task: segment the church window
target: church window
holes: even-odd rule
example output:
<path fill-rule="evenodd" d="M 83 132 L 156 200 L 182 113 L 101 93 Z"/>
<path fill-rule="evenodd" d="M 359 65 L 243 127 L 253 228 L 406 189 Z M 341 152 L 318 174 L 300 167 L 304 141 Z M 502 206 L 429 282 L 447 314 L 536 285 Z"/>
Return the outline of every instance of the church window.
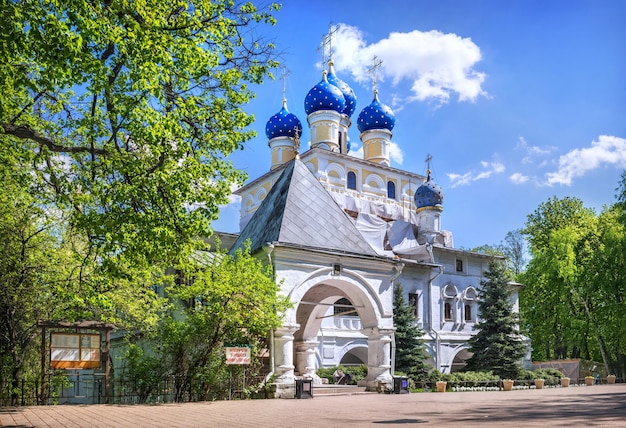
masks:
<path fill-rule="evenodd" d="M 464 307 L 464 320 L 467 322 L 471 322 L 473 321 L 472 316 L 472 308 L 470 304 L 465 304 Z"/>
<path fill-rule="evenodd" d="M 334 303 L 334 315 L 348 316 L 352 316 L 359 317 L 353 305 L 349 300 L 345 298 L 341 298 Z"/>
<path fill-rule="evenodd" d="M 419 308 L 418 304 L 419 300 L 419 295 L 415 293 L 409 293 L 409 305 L 412 309 L 414 318 L 417 319 L 419 318 Z"/>
<path fill-rule="evenodd" d="M 463 272 L 463 260 L 459 259 L 457 259 L 456 262 L 456 272 Z"/>
<path fill-rule="evenodd" d="M 391 199 L 395 199 L 395 193 L 396 195 L 395 187 L 395 183 L 392 181 L 388 181 L 387 184 L 387 197 Z"/>
<path fill-rule="evenodd" d="M 356 175 L 353 171 L 349 171 L 347 175 L 347 188 L 350 189 L 356 190 Z"/>
<path fill-rule="evenodd" d="M 447 321 L 452 321 L 453 319 L 452 308 L 452 304 L 449 302 L 445 302 L 444 307 L 444 319 Z"/>

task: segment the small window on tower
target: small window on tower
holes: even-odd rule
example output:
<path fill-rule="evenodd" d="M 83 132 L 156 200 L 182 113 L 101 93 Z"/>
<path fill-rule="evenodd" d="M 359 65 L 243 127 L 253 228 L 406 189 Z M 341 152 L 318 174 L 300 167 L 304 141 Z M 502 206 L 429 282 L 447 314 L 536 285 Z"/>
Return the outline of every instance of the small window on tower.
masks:
<path fill-rule="evenodd" d="M 447 302 L 444 305 L 444 319 L 447 321 L 451 321 L 453 320 L 452 313 L 452 307 L 451 303 Z"/>
<path fill-rule="evenodd" d="M 470 304 L 465 304 L 464 307 L 464 320 L 467 322 L 471 322 L 472 320 L 472 309 Z"/>
<path fill-rule="evenodd" d="M 349 171 L 347 175 L 347 188 L 350 189 L 356 190 L 356 175 L 353 171 Z"/>
<path fill-rule="evenodd" d="M 395 183 L 391 181 L 388 181 L 387 186 L 387 197 L 391 199 L 395 199 Z"/>

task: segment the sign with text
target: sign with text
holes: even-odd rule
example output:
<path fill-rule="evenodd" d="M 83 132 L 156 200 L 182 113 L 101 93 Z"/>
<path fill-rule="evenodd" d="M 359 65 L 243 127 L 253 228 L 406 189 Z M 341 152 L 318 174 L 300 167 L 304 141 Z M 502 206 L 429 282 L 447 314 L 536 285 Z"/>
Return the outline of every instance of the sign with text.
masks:
<path fill-rule="evenodd" d="M 54 369 L 96 369 L 101 367 L 101 338 L 100 334 L 81 334 L 59 333 L 51 333 L 50 352 L 50 366 Z"/>
<path fill-rule="evenodd" d="M 233 365 L 237 365 L 250 364 L 251 358 L 251 351 L 249 347 L 225 347 L 226 364 Z"/>

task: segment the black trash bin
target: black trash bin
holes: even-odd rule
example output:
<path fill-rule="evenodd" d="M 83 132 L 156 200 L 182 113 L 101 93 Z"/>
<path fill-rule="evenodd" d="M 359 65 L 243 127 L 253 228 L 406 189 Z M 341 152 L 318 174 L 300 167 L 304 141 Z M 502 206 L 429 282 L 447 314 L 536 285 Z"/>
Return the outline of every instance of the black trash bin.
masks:
<path fill-rule="evenodd" d="M 394 393 L 397 394 L 409 393 L 409 384 L 408 377 L 402 376 L 398 376 L 393 378 L 394 389 L 393 390 Z"/>
<path fill-rule="evenodd" d="M 312 387 L 312 379 L 296 379 L 296 391 L 295 398 L 300 399 L 313 398 Z"/>

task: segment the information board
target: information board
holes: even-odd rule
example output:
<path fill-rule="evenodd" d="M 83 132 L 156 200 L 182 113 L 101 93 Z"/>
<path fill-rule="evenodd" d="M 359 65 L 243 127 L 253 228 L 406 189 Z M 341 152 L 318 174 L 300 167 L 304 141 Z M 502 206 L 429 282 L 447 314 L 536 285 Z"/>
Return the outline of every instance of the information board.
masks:
<path fill-rule="evenodd" d="M 54 369 L 97 369 L 101 367 L 101 338 L 100 334 L 83 334 L 61 333 L 51 333 L 50 358 L 50 366 Z"/>

